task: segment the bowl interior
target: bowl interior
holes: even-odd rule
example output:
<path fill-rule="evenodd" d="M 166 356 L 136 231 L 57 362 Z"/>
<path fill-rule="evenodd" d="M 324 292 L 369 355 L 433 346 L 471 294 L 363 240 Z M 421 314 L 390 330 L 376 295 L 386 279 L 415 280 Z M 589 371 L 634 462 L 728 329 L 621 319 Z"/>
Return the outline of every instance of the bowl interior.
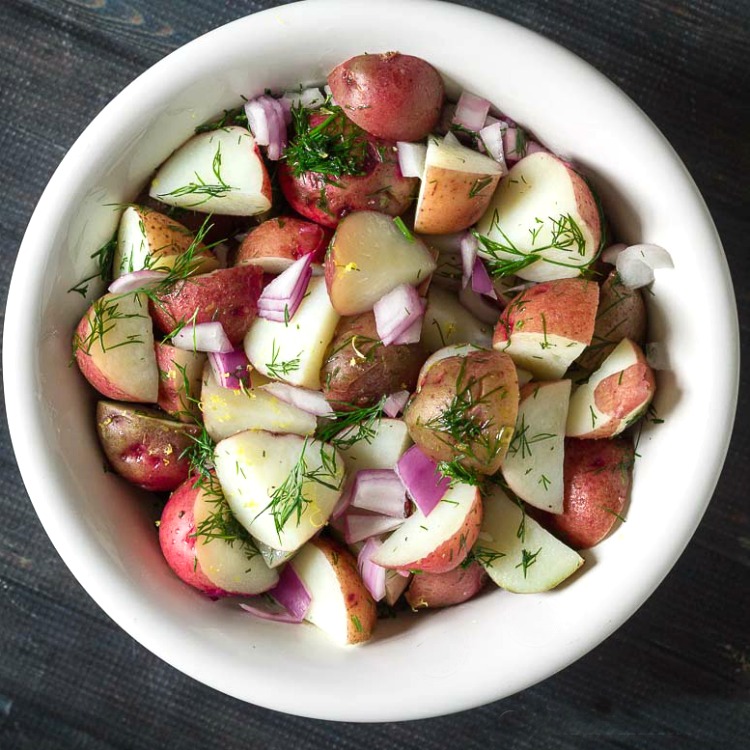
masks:
<path fill-rule="evenodd" d="M 280 7 L 230 24 L 180 49 L 139 78 L 103 111 L 70 151 L 48 187 L 29 226 L 14 275 L 7 311 L 5 355 L 6 402 L 17 459 L 36 510 L 64 561 L 103 609 L 137 640 L 178 669 L 239 699 L 288 712 L 322 718 L 366 721 L 417 718 L 460 710 L 511 694 L 549 676 L 591 649 L 624 621 L 657 586 L 689 540 L 713 491 L 726 451 L 736 396 L 738 359 L 736 313 L 726 263 L 711 219 L 685 168 L 655 127 L 617 88 L 576 57 L 531 32 L 476 11 L 435 2 L 379 2 L 377 15 L 366 12 L 370 3 L 321 1 Z M 677 268 L 660 272 L 650 299 L 650 339 L 666 346 L 671 369 L 660 374 L 656 408 L 665 423 L 643 429 L 627 522 L 586 557 L 588 562 L 572 582 L 548 594 L 523 596 L 494 591 L 457 608 L 379 623 L 376 640 L 363 647 L 341 650 L 314 629 L 254 621 L 229 602 L 211 602 L 180 583 L 162 561 L 147 498 L 104 471 L 94 429 L 94 396 L 75 368 L 68 368 L 71 332 L 86 307 L 81 297 L 67 291 L 91 270 L 90 254 L 113 234 L 119 215 L 116 205 L 133 199 L 154 168 L 204 120 L 262 91 L 321 81 L 335 64 L 356 53 L 393 49 L 423 57 L 440 69 L 455 92 L 463 87 L 483 96 L 531 130 L 548 146 L 585 168 L 600 192 L 608 215 L 624 240 L 660 243 L 672 253 Z M 499 60 L 524 60 L 524 75 L 504 74 Z"/>

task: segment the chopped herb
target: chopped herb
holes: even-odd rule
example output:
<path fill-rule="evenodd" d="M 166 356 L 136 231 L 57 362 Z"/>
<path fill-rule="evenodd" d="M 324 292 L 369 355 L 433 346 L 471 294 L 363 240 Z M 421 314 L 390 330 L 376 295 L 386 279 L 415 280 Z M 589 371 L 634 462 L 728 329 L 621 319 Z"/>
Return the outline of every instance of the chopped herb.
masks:
<path fill-rule="evenodd" d="M 401 217 L 397 216 L 392 219 L 394 223 L 406 239 L 410 242 L 414 242 L 415 238 L 411 232 L 406 226 Z"/>
<path fill-rule="evenodd" d="M 532 552 L 526 549 L 522 549 L 522 560 L 514 567 L 518 568 L 522 567 L 523 570 L 524 580 L 527 576 L 528 568 L 532 566 L 536 561 L 538 555 L 541 551 L 541 546 L 536 552 Z"/>
<path fill-rule="evenodd" d="M 117 230 L 110 239 L 89 257 L 96 262 L 97 267 L 97 271 L 69 289 L 68 292 L 77 292 L 83 297 L 87 296 L 89 283 L 96 279 L 100 279 L 107 282 L 112 278 L 112 270 L 114 257 L 117 246 Z"/>
<path fill-rule="evenodd" d="M 490 548 L 479 545 L 475 545 L 461 565 L 463 568 L 468 567 L 471 563 L 475 561 L 485 567 L 491 566 L 498 560 L 506 556 L 506 554 Z"/>
<path fill-rule="evenodd" d="M 363 632 L 363 628 L 361 624 L 360 620 L 357 615 L 351 615 L 351 620 L 355 627 L 358 633 L 362 633 Z"/>
<path fill-rule="evenodd" d="M 293 372 L 299 370 L 303 352 L 300 352 L 295 358 L 284 361 L 279 361 L 280 349 L 277 345 L 275 339 L 272 342 L 271 362 L 265 364 L 268 374 L 277 379 L 281 379 Z"/>
<path fill-rule="evenodd" d="M 316 432 L 316 438 L 325 443 L 329 443 L 339 449 L 346 449 L 364 439 L 369 444 L 375 436 L 382 416 L 382 410 L 386 399 L 384 395 L 375 405 L 360 408 L 350 404 L 342 404 L 338 406 L 347 408 L 340 410 L 334 410 L 331 421 L 321 425 Z"/>
<path fill-rule="evenodd" d="M 482 192 L 484 188 L 491 184 L 493 180 L 493 176 L 488 176 L 481 178 L 477 178 L 472 185 L 469 191 L 469 197 L 472 198 L 482 195 Z"/>

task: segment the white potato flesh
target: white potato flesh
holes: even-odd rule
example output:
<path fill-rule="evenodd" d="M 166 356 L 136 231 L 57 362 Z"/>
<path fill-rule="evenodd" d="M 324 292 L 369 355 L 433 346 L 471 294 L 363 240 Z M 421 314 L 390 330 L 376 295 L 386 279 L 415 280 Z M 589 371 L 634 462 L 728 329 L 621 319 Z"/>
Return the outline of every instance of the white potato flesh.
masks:
<path fill-rule="evenodd" d="M 310 595 L 311 601 L 305 619 L 322 630 L 335 642 L 340 645 L 347 645 L 349 637 L 349 615 L 345 598 L 346 593 L 342 588 L 342 582 L 336 569 L 324 552 L 313 544 L 306 544 L 294 557 L 291 564 Z"/>
<path fill-rule="evenodd" d="M 422 327 L 421 342 L 431 353 L 449 345 L 467 343 L 486 348 L 491 348 L 492 340 L 492 326 L 481 322 L 468 311 L 458 300 L 456 295 L 438 287 L 431 286 L 427 298 L 427 304 Z"/>
<path fill-rule="evenodd" d="M 253 322 L 244 340 L 245 352 L 253 367 L 268 377 L 314 390 L 321 390 L 320 371 L 327 348 L 332 339 L 340 316 L 333 307 L 327 293 L 325 281 L 322 277 L 313 277 L 309 283 L 306 295 L 293 317 L 288 323 L 273 321 L 257 317 Z"/>
<path fill-rule="evenodd" d="M 229 505 L 238 521 L 258 540 L 275 549 L 289 552 L 299 548 L 326 524 L 341 493 L 344 476 L 344 463 L 340 456 L 332 447 L 315 440 L 294 435 L 281 435 L 251 429 L 218 442 L 214 455 L 216 472 Z M 281 514 L 286 504 L 280 501 L 279 488 L 295 489 L 289 494 L 290 500 L 288 506 L 295 509 L 285 522 Z M 304 457 L 305 472 L 299 472 L 298 481 L 293 480 L 293 470 L 301 466 Z M 328 458 L 336 467 L 324 466 L 323 457 Z M 317 473 L 318 480 L 309 477 Z M 281 528 L 276 529 L 277 519 Z"/>
<path fill-rule="evenodd" d="M 260 553 L 256 550 L 237 541 L 231 543 L 219 538 L 208 539 L 199 537 L 196 541 L 195 551 L 198 563 L 202 571 L 214 585 L 226 591 L 237 594 L 253 595 L 269 590 L 278 582 L 278 573 L 268 567 Z M 216 512 L 216 502 L 223 502 L 222 498 L 212 498 L 209 492 L 199 491 L 194 504 L 194 516 L 196 528 Z"/>
<path fill-rule="evenodd" d="M 136 207 L 130 206 L 124 211 L 119 224 L 117 246 L 113 262 L 113 270 L 115 278 L 127 273 L 144 269 L 148 266 L 148 261 L 153 251 L 145 227 L 141 213 Z"/>
<path fill-rule="evenodd" d="M 96 387 L 98 383 L 107 383 L 128 394 L 134 400 L 146 403 L 156 403 L 158 398 L 159 376 L 154 347 L 153 324 L 148 309 L 148 299 L 141 293 L 119 295 L 107 294 L 94 304 L 93 311 L 87 314 L 89 327 L 83 336 L 83 340 L 75 342 L 79 349 L 79 366 L 84 369 L 87 377 Z M 94 319 L 95 334 L 91 334 L 91 323 Z"/>
<path fill-rule="evenodd" d="M 623 339 L 590 377 L 587 383 L 581 384 L 576 390 L 571 398 L 566 433 L 570 437 L 584 437 L 592 431 L 601 429 L 617 418 L 625 425 L 641 412 L 645 404 L 639 406 L 630 413 L 619 418 L 601 411 L 597 407 L 595 397 L 596 388 L 602 381 L 611 376 L 623 372 L 639 362 L 639 349 L 630 339 Z"/>
<path fill-rule="evenodd" d="M 474 352 L 478 351 L 481 347 L 471 344 L 452 344 L 439 349 L 432 353 L 429 358 L 425 361 L 420 371 L 417 384 L 417 391 L 421 390 L 422 386 L 427 375 L 430 370 L 434 365 L 443 360 L 452 357 L 465 357 Z"/>
<path fill-rule="evenodd" d="M 519 261 L 519 254 L 539 253 L 539 260 L 515 272 L 518 277 L 532 281 L 545 281 L 579 276 L 581 267 L 591 262 L 598 250 L 600 235 L 599 218 L 594 197 L 582 178 L 554 155 L 540 152 L 530 155 L 519 161 L 501 181 L 486 212 L 477 225 L 477 231 L 488 239 L 512 249 L 499 251 L 496 258 L 506 261 Z M 492 259 L 493 255 L 480 241 L 479 253 L 481 257 Z"/>
<path fill-rule="evenodd" d="M 564 494 L 563 472 L 565 431 L 571 390 L 571 380 L 540 383 L 530 387 L 534 389 L 521 400 L 514 435 L 502 466 L 502 474 L 511 490 L 523 500 L 540 509 L 555 513 L 562 513 Z"/>
<path fill-rule="evenodd" d="M 314 416 L 292 405 L 285 403 L 260 387 L 269 381 L 254 371 L 251 375 L 251 388 L 244 390 L 224 388 L 217 381 L 210 366 L 206 364 L 203 374 L 200 403 L 204 424 L 208 433 L 214 441 L 219 441 L 243 431 L 253 429 L 285 434 L 312 435 L 318 423 Z"/>
<path fill-rule="evenodd" d="M 172 154 L 156 173 L 149 191 L 150 196 L 169 205 L 186 208 L 205 213 L 215 213 L 226 215 L 252 216 L 267 211 L 271 205 L 271 191 L 268 175 L 251 133 L 245 128 L 230 126 L 194 136 Z"/>
<path fill-rule="evenodd" d="M 516 503 L 510 500 L 500 488 L 495 486 L 484 499 L 484 513 L 481 532 L 472 552 L 498 586 L 516 593 L 537 593 L 552 589 L 576 571 L 583 563 L 583 558 L 576 552 L 558 540 L 522 511 Z"/>
<path fill-rule="evenodd" d="M 340 222 L 330 246 L 329 255 L 326 260 L 330 294 L 333 305 L 341 315 L 354 315 L 371 310 L 376 302 L 386 294 L 402 284 L 417 285 L 428 278 L 436 268 L 436 262 L 426 245 L 418 237 L 407 238 L 398 227 L 391 216 L 371 211 L 352 212 Z"/>
<path fill-rule="evenodd" d="M 549 333 L 514 331 L 509 341 L 495 346 L 495 348 L 506 353 L 511 357 L 518 367 L 528 370 L 536 379 L 545 380 L 558 380 L 563 376 L 573 362 L 586 349 L 586 344 L 560 335 Z"/>
<path fill-rule="evenodd" d="M 373 434 L 367 439 L 360 439 L 348 446 L 339 448 L 342 457 L 345 463 L 347 471 L 351 476 L 359 470 L 381 469 L 394 469 L 398 461 L 410 446 L 412 442 L 404 421 L 400 419 L 383 418 L 372 425 Z M 355 426 L 337 435 L 337 440 L 344 440 L 357 434 L 359 428 Z"/>
<path fill-rule="evenodd" d="M 397 529 L 388 537 L 372 557 L 374 563 L 391 569 L 407 569 L 415 563 L 427 557 L 445 543 L 459 533 L 474 505 L 477 493 L 476 487 L 463 484 L 454 484 L 427 517 L 418 509 Z"/>

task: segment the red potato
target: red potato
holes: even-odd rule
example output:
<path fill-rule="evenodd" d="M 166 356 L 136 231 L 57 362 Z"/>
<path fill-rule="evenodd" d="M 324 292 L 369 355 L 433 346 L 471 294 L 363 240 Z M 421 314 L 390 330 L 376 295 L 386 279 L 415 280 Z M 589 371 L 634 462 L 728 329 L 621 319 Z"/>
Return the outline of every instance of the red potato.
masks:
<path fill-rule="evenodd" d="M 603 362 L 598 370 L 591 375 L 588 381 L 579 386 L 571 399 L 566 431 L 567 436 L 590 439 L 609 438 L 619 434 L 643 415 L 655 394 L 656 386 L 653 371 L 646 361 L 645 355 L 638 345 L 628 339 L 623 339 Z"/>
<path fill-rule="evenodd" d="M 104 396 L 121 401 L 155 403 L 158 397 L 159 377 L 155 359 L 152 321 L 148 313 L 148 301 L 144 295 L 135 293 L 119 295 L 108 294 L 94 302 L 78 324 L 73 339 L 74 356 L 81 372 L 91 385 Z"/>
<path fill-rule="evenodd" d="M 247 234 L 238 250 L 234 265 L 248 264 L 257 265 L 266 273 L 278 274 L 287 269 L 293 262 L 306 255 L 312 255 L 313 263 L 321 263 L 332 235 L 329 230 L 314 223 L 291 217 L 284 216 L 267 220 Z"/>
<path fill-rule="evenodd" d="M 262 270 L 253 266 L 244 265 L 215 271 L 209 274 L 197 275 L 177 283 L 169 292 L 158 296 L 159 303 L 151 302 L 151 313 L 157 328 L 166 335 L 182 322 L 189 324 L 217 321 L 221 323 L 229 339 L 235 347 L 241 344 L 257 313 L 257 302 L 262 290 Z"/>
<path fill-rule="evenodd" d="M 474 560 L 465 567 L 461 565 L 445 573 L 436 574 L 423 572 L 413 576 L 408 589 L 405 594 L 406 600 L 412 609 L 446 607 L 462 603 L 474 597 L 481 591 L 488 579 L 487 573 L 484 568 Z"/>
<path fill-rule="evenodd" d="M 641 289 L 631 289 L 623 284 L 616 270 L 612 270 L 600 287 L 600 296 L 592 342 L 576 361 L 576 366 L 590 372 L 596 370 L 609 355 L 620 341 L 627 338 L 640 345 L 645 338 L 647 317 Z"/>
<path fill-rule="evenodd" d="M 206 488 L 196 485 L 196 477 L 190 477 L 173 492 L 162 513 L 159 528 L 159 540 L 165 559 L 174 572 L 185 582 L 210 596 L 253 595 L 269 590 L 278 582 L 278 573 L 268 567 L 260 554 L 233 520 L 215 479 L 202 480 Z M 200 532 L 204 524 L 213 520 L 217 514 L 221 514 L 223 530 L 229 539 L 205 535 Z"/>
<path fill-rule="evenodd" d="M 201 379 L 206 357 L 205 353 L 189 351 L 177 348 L 165 343 L 157 342 L 155 346 L 156 360 L 159 371 L 159 390 L 157 403 L 159 407 L 172 416 L 184 422 L 190 422 L 201 413 L 198 404 L 201 391 Z"/>
<path fill-rule="evenodd" d="M 327 78 L 335 101 L 344 108 L 348 117 L 369 133 L 393 141 L 418 141 L 428 135 L 438 123 L 444 99 L 443 81 L 438 71 L 423 59 L 394 52 L 380 54 L 367 54 L 354 57 L 336 67 Z"/>
<path fill-rule="evenodd" d="M 477 487 L 457 483 L 450 487 L 443 498 L 427 517 L 417 509 L 405 522 L 388 537 L 372 557 L 373 563 L 389 569 L 420 571 L 430 573 L 445 573 L 459 566 L 465 559 L 478 537 L 482 522 L 482 500 Z"/>
<path fill-rule="evenodd" d="M 565 442 L 564 480 L 565 486 L 564 509 L 562 514 L 555 515 L 540 511 L 533 511 L 534 515 L 548 530 L 575 549 L 587 549 L 594 546 L 607 536 L 622 513 L 627 501 L 630 490 L 635 453 L 632 441 L 626 438 L 617 438 L 610 440 L 581 440 L 568 438 Z"/>
<path fill-rule="evenodd" d="M 563 279 L 541 283 L 518 294 L 505 309 L 495 329 L 492 348 L 508 353 L 517 365 L 530 371 L 539 380 L 559 380 L 573 361 L 582 353 L 592 340 L 599 297 L 599 287 L 594 281 L 579 279 Z"/>
<path fill-rule="evenodd" d="M 334 228 L 345 215 L 354 211 L 370 210 L 396 216 L 405 212 L 413 200 L 418 188 L 418 180 L 414 178 L 404 178 L 400 171 L 395 143 L 370 136 L 345 118 L 342 113 L 326 127 L 326 132 L 339 133 L 355 133 L 363 144 L 360 174 L 346 174 L 334 177 L 307 171 L 295 176 L 294 165 L 287 162 L 280 163 L 278 169 L 279 184 L 286 199 L 297 213 L 324 226 Z M 310 117 L 310 127 L 318 126 L 329 117 L 324 114 L 315 114 Z"/>
<path fill-rule="evenodd" d="M 199 431 L 196 426 L 164 419 L 161 413 L 155 410 L 101 400 L 97 405 L 97 429 L 101 445 L 113 470 L 129 482 L 148 490 L 157 492 L 172 491 L 187 478 L 190 468 L 190 460 L 182 454 L 194 444 L 191 436 L 197 436 Z"/>

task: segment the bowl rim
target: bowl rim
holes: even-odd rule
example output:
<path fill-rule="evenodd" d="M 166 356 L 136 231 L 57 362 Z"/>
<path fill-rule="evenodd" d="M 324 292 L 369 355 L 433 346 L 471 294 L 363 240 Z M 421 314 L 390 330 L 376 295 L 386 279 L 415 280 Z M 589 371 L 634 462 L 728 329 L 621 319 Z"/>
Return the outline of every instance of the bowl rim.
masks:
<path fill-rule="evenodd" d="M 548 668 L 532 671 L 502 693 L 489 682 L 462 696 L 453 695 L 421 705 L 363 707 L 346 713 L 324 710 L 316 703 L 301 712 L 278 696 L 265 698 L 256 693 L 249 697 L 227 687 L 212 673 L 202 672 L 184 656 L 165 646 L 144 621 L 124 620 L 117 596 L 119 585 L 116 575 L 92 571 L 86 563 L 94 548 L 69 519 L 60 519 L 49 512 L 42 499 L 56 483 L 50 467 L 40 466 L 32 448 L 41 441 L 41 404 L 29 382 L 25 363 L 35 362 L 35 337 L 29 334 L 29 321 L 35 321 L 39 306 L 33 295 L 43 284 L 42 264 L 33 264 L 34 257 L 42 258 L 51 243 L 53 231 L 66 209 L 64 186 L 80 163 L 94 158 L 87 151 L 87 143 L 106 131 L 125 113 L 129 101 L 150 89 L 153 82 L 167 76 L 196 50 L 204 53 L 233 29 L 254 25 L 265 19 L 305 13 L 313 4 L 317 13 L 335 14 L 338 0 L 310 0 L 263 10 L 215 29 L 180 47 L 141 74 L 106 105 L 79 136 L 50 179 L 29 222 L 13 272 L 6 307 L 3 354 L 5 399 L 11 439 L 23 481 L 44 529 L 68 568 L 98 605 L 133 638 L 180 671 L 220 691 L 269 708 L 320 718 L 355 721 L 420 719 L 475 707 L 525 688 L 571 664 L 609 636 L 641 606 L 672 568 L 698 526 L 715 488 L 729 447 L 731 428 L 716 440 L 699 493 L 703 500 L 665 555 L 663 567 L 655 571 L 636 597 L 622 608 L 594 635 L 584 639 Z M 505 19 L 474 9 L 435 0 L 381 0 L 380 11 L 400 12 L 406 6 L 463 19 L 467 24 L 481 24 L 518 34 L 555 53 L 555 57 L 592 80 L 623 106 L 637 112 L 654 139 L 658 140 L 684 174 L 697 210 L 713 231 L 724 290 L 723 308 L 715 313 L 726 325 L 727 359 L 721 415 L 728 427 L 735 419 L 739 383 L 739 324 L 728 264 L 707 207 L 686 168 L 659 130 L 630 98 L 601 73 L 573 53 L 541 35 Z M 369 0 L 348 0 L 347 6 L 368 9 Z"/>

